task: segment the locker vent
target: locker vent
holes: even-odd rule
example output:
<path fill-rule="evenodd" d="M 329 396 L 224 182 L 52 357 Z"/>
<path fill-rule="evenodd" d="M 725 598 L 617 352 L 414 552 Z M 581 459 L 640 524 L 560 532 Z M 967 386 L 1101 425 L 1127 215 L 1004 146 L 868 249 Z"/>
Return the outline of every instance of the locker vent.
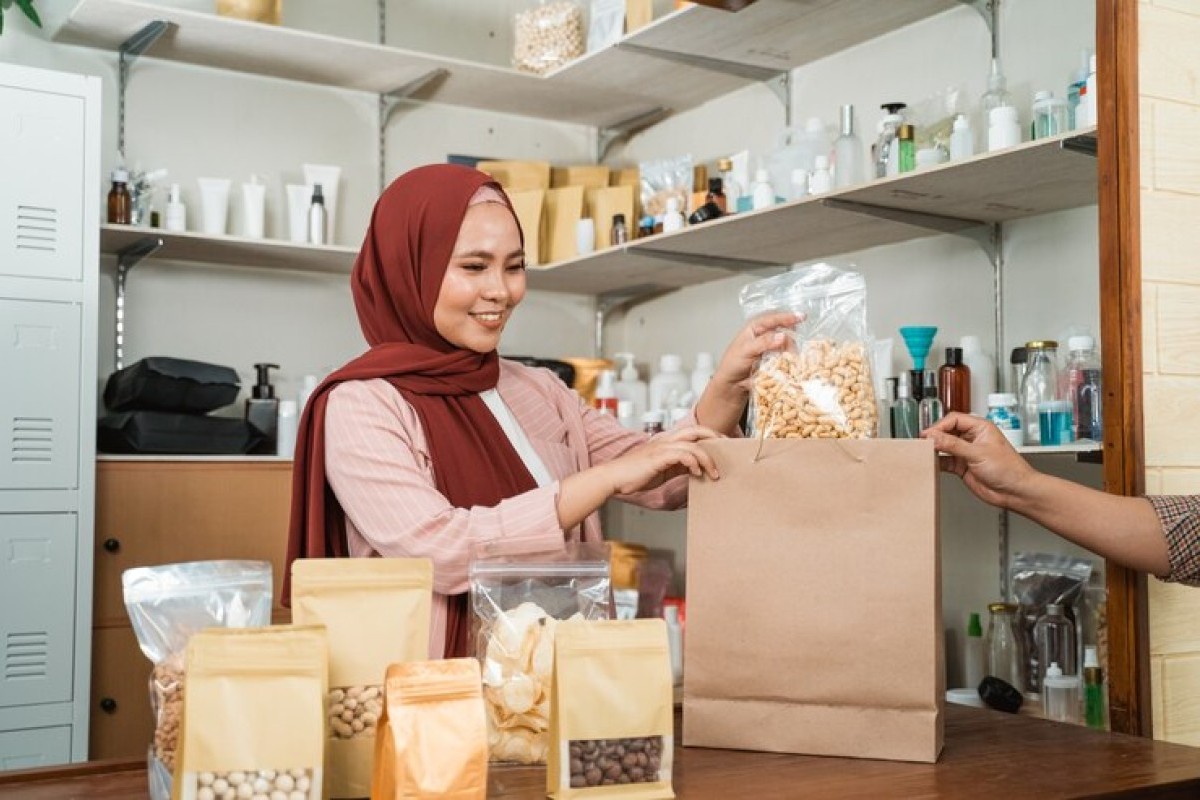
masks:
<path fill-rule="evenodd" d="M 13 419 L 12 432 L 12 458 L 15 463 L 44 463 L 51 462 L 53 457 L 54 419 L 50 418 L 17 417 Z"/>
<path fill-rule="evenodd" d="M 37 632 L 9 633 L 6 638 L 4 658 L 4 680 L 43 678 L 47 676 L 49 649 L 49 634 L 43 631 Z"/>
<path fill-rule="evenodd" d="M 16 218 L 15 243 L 17 250 L 32 250 L 52 253 L 56 252 L 59 238 L 59 226 L 58 211 L 52 208 L 18 205 Z"/>

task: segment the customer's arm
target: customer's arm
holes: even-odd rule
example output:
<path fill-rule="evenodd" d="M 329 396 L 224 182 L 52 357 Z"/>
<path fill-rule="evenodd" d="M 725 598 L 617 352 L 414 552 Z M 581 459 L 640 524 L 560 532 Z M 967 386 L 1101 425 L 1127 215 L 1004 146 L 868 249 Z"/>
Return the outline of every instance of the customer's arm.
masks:
<path fill-rule="evenodd" d="M 1082 547 L 1130 568 L 1176 579 L 1187 579 L 1173 564 L 1164 527 L 1154 505 L 1146 499 L 1109 494 L 1038 472 L 1023 459 L 989 421 L 953 412 L 921 434 L 932 440 L 937 450 L 945 454 L 941 467 L 960 476 L 969 489 L 987 503 L 1017 512 Z M 1200 541 L 1195 541 L 1193 547 L 1200 548 Z"/>

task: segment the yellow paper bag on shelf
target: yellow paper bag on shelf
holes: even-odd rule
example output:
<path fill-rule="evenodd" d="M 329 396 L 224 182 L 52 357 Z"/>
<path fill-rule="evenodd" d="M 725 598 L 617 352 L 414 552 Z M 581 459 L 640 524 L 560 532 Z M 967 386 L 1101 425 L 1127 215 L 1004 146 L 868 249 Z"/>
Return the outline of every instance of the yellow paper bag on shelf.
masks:
<path fill-rule="evenodd" d="M 627 35 L 632 33 L 650 23 L 653 18 L 653 0 L 626 0 L 626 26 L 625 30 Z"/>
<path fill-rule="evenodd" d="M 546 190 L 539 189 L 523 191 L 512 191 L 507 193 L 523 232 L 527 266 L 537 266 L 543 263 L 540 244 L 541 243 Z"/>
<path fill-rule="evenodd" d="M 583 215 L 584 188 L 579 185 L 546 191 L 546 224 L 542 232 L 541 249 L 548 264 L 572 258 L 577 254 L 576 239 L 577 224 Z"/>
<path fill-rule="evenodd" d="M 582 186 L 586 188 L 609 186 L 610 170 L 606 165 L 591 164 L 589 165 L 576 165 L 551 168 L 551 188 L 560 188 L 568 186 Z"/>
<path fill-rule="evenodd" d="M 627 221 L 629 227 L 631 240 L 635 238 L 643 212 L 641 205 L 640 188 L 640 172 L 638 167 L 634 166 L 610 170 L 610 186 L 631 186 L 633 193 L 634 216 Z"/>
<path fill-rule="evenodd" d="M 626 228 L 631 232 L 637 227 L 634 215 L 634 204 L 635 192 L 631 185 L 588 189 L 585 194 L 585 214 L 593 218 L 595 227 L 595 246 L 597 250 L 609 247 L 613 214 L 625 214 Z"/>
<path fill-rule="evenodd" d="M 481 161 L 475 166 L 481 171 L 491 176 L 499 182 L 507 192 L 550 188 L 551 168 L 549 162 L 529 161 Z"/>

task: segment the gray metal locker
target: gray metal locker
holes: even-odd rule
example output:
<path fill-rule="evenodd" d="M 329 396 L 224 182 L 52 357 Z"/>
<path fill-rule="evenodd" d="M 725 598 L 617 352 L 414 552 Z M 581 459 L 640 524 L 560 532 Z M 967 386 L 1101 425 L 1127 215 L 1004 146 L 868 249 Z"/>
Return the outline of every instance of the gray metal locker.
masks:
<path fill-rule="evenodd" d="M 0 63 L 0 222 L 0 713 L 0 770 L 86 760 L 87 752 L 91 656 L 92 562 L 94 541 L 96 381 L 100 187 L 100 79 Z"/>

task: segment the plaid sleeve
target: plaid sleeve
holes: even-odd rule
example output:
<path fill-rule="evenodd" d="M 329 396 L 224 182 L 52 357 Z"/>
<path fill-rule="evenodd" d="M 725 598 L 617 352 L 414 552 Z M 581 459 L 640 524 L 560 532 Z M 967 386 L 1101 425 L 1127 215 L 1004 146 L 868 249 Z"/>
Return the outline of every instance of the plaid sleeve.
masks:
<path fill-rule="evenodd" d="M 1170 570 L 1166 580 L 1200 587 L 1200 495 L 1182 495 L 1178 496 L 1147 496 L 1158 516 L 1168 545 Z"/>

